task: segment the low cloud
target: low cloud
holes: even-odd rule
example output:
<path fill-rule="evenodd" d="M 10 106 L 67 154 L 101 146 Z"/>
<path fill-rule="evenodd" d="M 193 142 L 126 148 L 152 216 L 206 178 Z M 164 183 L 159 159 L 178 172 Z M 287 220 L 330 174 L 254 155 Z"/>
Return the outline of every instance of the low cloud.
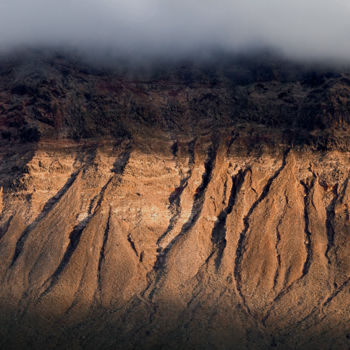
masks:
<path fill-rule="evenodd" d="M 350 60 L 350 3 L 345 0 L 216 0 L 48 0 L 0 0 L 0 48 L 4 50 L 26 46 L 64 46 L 93 51 L 107 50 L 113 54 L 148 55 L 166 55 L 173 56 L 198 53 L 206 50 L 221 49 L 237 52 L 243 50 L 266 47 L 275 49 L 290 57 L 303 59 Z"/>

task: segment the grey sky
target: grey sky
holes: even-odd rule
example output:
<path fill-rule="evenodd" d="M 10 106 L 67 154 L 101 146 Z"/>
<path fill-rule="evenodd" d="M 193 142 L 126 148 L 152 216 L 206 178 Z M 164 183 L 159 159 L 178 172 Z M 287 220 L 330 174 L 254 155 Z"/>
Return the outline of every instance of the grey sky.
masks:
<path fill-rule="evenodd" d="M 15 46 L 28 45 L 67 45 L 80 48 L 107 48 L 122 53 L 142 51 L 143 52 L 174 55 L 209 48 L 220 48 L 236 50 L 260 46 L 267 46 L 279 49 L 290 56 L 306 58 L 330 58 L 350 60 L 350 1 L 344 0 L 176 0 L 0 0 L 0 48 L 4 49 Z"/>

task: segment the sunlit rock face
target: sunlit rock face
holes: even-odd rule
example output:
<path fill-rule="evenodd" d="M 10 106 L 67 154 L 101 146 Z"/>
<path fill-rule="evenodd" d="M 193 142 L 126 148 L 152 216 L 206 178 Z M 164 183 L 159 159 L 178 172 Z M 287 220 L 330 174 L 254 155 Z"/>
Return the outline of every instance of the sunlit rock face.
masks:
<path fill-rule="evenodd" d="M 4 349 L 347 349 L 350 345 L 350 238 L 349 205 L 350 197 L 349 170 L 350 74 L 322 69 L 315 71 L 285 62 L 234 59 L 225 61 L 155 67 L 147 71 L 98 70 L 68 57 L 52 56 L 27 56 L 2 60 L 0 67 L 0 279 L 0 346 Z"/>

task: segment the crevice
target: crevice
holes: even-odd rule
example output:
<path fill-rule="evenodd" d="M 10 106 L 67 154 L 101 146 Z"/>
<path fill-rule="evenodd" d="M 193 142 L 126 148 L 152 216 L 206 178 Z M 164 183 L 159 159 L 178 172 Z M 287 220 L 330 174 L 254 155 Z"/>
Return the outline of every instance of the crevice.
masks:
<path fill-rule="evenodd" d="M 96 200 L 99 198 L 99 194 L 96 194 L 90 201 L 90 203 L 88 209 L 88 215 L 91 215 L 93 211 L 95 204 Z M 109 183 L 111 179 L 109 179 L 108 183 Z"/>
<path fill-rule="evenodd" d="M 74 183 L 79 174 L 86 169 L 87 165 L 82 166 L 72 174 L 63 187 L 52 197 L 47 201 L 39 215 L 36 218 L 22 233 L 17 242 L 12 260 L 10 266 L 11 269 L 15 263 L 22 252 L 26 240 L 29 236 L 30 232 L 34 230 L 43 218 L 45 218 L 54 207 L 68 191 Z M 78 154 L 75 160 L 75 164 L 78 162 L 85 162 L 90 165 L 96 155 L 96 148 L 91 153 L 87 154 L 82 153 L 81 155 Z M 86 157 L 86 159 L 83 158 Z"/>
<path fill-rule="evenodd" d="M 222 200 L 222 204 L 225 205 L 226 201 L 227 185 L 228 179 L 226 178 L 224 182 L 223 195 Z"/>
<path fill-rule="evenodd" d="M 157 310 L 156 306 L 152 302 L 156 290 L 162 276 L 159 274 L 155 274 L 164 266 L 166 255 L 178 239 L 188 232 L 195 223 L 199 216 L 202 209 L 201 210 L 200 200 L 204 195 L 207 186 L 210 180 L 212 171 L 215 165 L 217 149 L 217 144 L 214 140 L 208 152 L 207 159 L 205 163 L 205 171 L 202 176 L 202 184 L 197 188 L 189 220 L 183 225 L 179 235 L 178 234 L 162 252 L 160 248 L 158 250 L 159 254 L 158 255 L 152 271 L 146 274 L 147 280 L 147 286 L 141 294 L 142 298 L 150 290 L 148 298 L 154 308 L 150 316 L 150 323 L 152 323 L 152 319 Z M 187 173 L 188 180 L 190 177 L 194 166 L 195 156 L 195 149 L 196 139 L 193 139 L 188 145 L 189 160 L 188 162 L 189 170 Z M 201 211 L 196 213 L 196 208 Z M 160 239 L 156 244 L 160 245 Z M 153 288 L 151 288 L 153 284 Z"/>
<path fill-rule="evenodd" d="M 81 168 L 71 175 L 64 186 L 58 191 L 56 195 L 49 199 L 44 206 L 43 210 L 41 212 L 33 222 L 23 231 L 16 244 L 15 250 L 10 267 L 14 267 L 13 266 L 22 252 L 26 240 L 31 231 L 34 230 L 39 223 L 53 208 L 67 192 L 71 187 L 75 181 L 77 177 L 81 171 Z"/>
<path fill-rule="evenodd" d="M 330 297 L 329 296 L 325 302 L 324 301 L 323 307 L 327 306 L 345 287 L 349 284 L 350 280 L 350 278 L 348 278 L 341 286 L 332 293 Z"/>
<path fill-rule="evenodd" d="M 132 145 L 128 144 L 125 149 L 125 150 L 118 159 L 114 162 L 113 167 L 111 170 L 115 175 L 110 177 L 106 184 L 103 186 L 99 194 L 96 195 L 90 202 L 88 210 L 88 215 L 92 215 L 94 210 L 95 211 L 101 205 L 103 198 L 103 196 L 107 188 L 114 179 L 116 175 L 123 175 L 125 169 L 129 161 L 130 157 L 131 150 L 131 146 Z M 96 200 L 98 202 L 95 204 Z"/>
<path fill-rule="evenodd" d="M 193 227 L 197 221 L 201 213 L 203 207 L 204 197 L 207 187 L 211 179 L 213 169 L 214 169 L 216 158 L 218 145 L 215 139 L 212 143 L 208 151 L 207 159 L 205 162 L 205 170 L 202 176 L 202 181 L 196 190 L 190 217 L 186 223 L 182 227 L 181 231 L 168 245 L 162 252 L 158 254 L 157 259 L 154 266 L 154 270 L 160 270 L 164 265 L 167 253 L 170 251 L 171 247 Z"/>
<path fill-rule="evenodd" d="M 250 226 L 250 218 L 257 206 L 265 199 L 269 192 L 272 184 L 279 175 L 286 165 L 286 160 L 289 150 L 287 150 L 284 154 L 281 166 L 267 182 L 260 196 L 253 204 L 246 215 L 243 220 L 244 224 L 244 228 L 241 233 L 237 245 L 236 254 L 234 268 L 234 275 L 236 283 L 236 287 L 243 304 L 243 306 L 246 310 L 250 315 L 250 310 L 246 303 L 244 295 L 242 291 L 241 271 L 240 267 L 243 257 L 244 248 L 245 244 L 246 236 Z"/>
<path fill-rule="evenodd" d="M 178 157 L 177 156 L 178 150 L 178 143 L 176 140 L 171 147 L 171 151 L 174 158 Z"/>
<path fill-rule="evenodd" d="M 275 248 L 276 254 L 277 266 L 274 278 L 274 283 L 273 287 L 274 291 L 276 289 L 279 275 L 279 273 L 281 266 L 281 256 L 279 250 L 279 244 L 281 240 L 281 236 L 278 227 L 281 224 L 279 223 L 276 228 L 276 241 Z"/>
<path fill-rule="evenodd" d="M 326 212 L 326 229 L 328 241 L 327 243 L 327 247 L 325 252 L 325 256 L 327 259 L 329 265 L 331 265 L 330 251 L 334 245 L 335 229 L 334 231 L 335 211 L 335 205 L 338 199 L 338 195 L 336 193 L 329 206 L 327 207 Z"/>
<path fill-rule="evenodd" d="M 279 247 L 281 239 L 281 235 L 279 229 L 280 225 L 281 225 L 284 218 L 285 217 L 288 205 L 288 198 L 285 192 L 284 194 L 286 202 L 283 212 L 276 227 L 276 240 L 275 249 L 277 262 L 277 266 L 274 278 L 274 284 L 273 288 L 274 290 L 276 289 L 280 271 L 281 265 L 281 255 L 279 249 Z"/>
<path fill-rule="evenodd" d="M 181 214 L 182 209 L 181 206 L 181 196 L 183 192 L 188 185 L 188 182 L 192 175 L 193 168 L 194 162 L 194 151 L 196 139 L 195 139 L 188 143 L 188 152 L 189 156 L 188 165 L 189 169 L 184 177 L 181 178 L 179 186 L 170 194 L 169 199 L 169 208 L 172 214 L 167 228 L 163 234 L 158 238 L 157 243 L 158 249 L 158 253 L 162 251 L 160 246 L 162 242 L 174 228 Z"/>
<path fill-rule="evenodd" d="M 313 255 L 312 248 L 311 233 L 309 227 L 309 217 L 308 208 L 310 204 L 310 193 L 314 187 L 315 179 L 315 177 L 313 177 L 310 185 L 306 184 L 305 182 L 301 181 L 301 183 L 304 188 L 305 193 L 304 200 L 304 220 L 305 224 L 304 228 L 305 236 L 305 247 L 307 256 L 305 261 L 304 264 L 301 278 L 305 276 L 308 272 L 310 267 Z"/>
<path fill-rule="evenodd" d="M 125 168 L 129 161 L 131 152 L 131 144 L 130 142 L 126 145 L 125 150 L 121 155 L 115 162 L 111 171 L 116 174 L 121 175 L 124 173 Z"/>
<path fill-rule="evenodd" d="M 240 170 L 236 176 L 232 177 L 232 185 L 229 199 L 227 207 L 222 210 L 217 219 L 214 226 L 211 239 L 213 244 L 217 251 L 217 254 L 215 259 L 215 263 L 216 271 L 220 266 L 223 254 L 225 248 L 227 243 L 226 238 L 226 224 L 227 216 L 232 212 L 234 205 L 236 201 L 237 195 L 244 181 L 245 175 L 247 170 L 244 171 Z"/>
<path fill-rule="evenodd" d="M 99 260 L 98 265 L 97 275 L 98 289 L 101 294 L 102 291 L 102 280 L 101 275 L 102 265 L 105 259 L 105 253 L 106 245 L 108 240 L 110 229 L 111 212 L 111 208 L 110 206 L 109 211 L 108 218 L 106 224 L 106 226 L 104 232 L 102 247 L 101 247 Z"/>
<path fill-rule="evenodd" d="M 83 220 L 77 225 L 73 229 L 69 236 L 69 243 L 64 255 L 60 263 L 52 275 L 50 284 L 47 288 L 41 295 L 39 298 L 40 300 L 44 296 L 49 293 L 52 288 L 56 285 L 60 276 L 69 262 L 79 243 L 83 232 L 87 226 L 91 218 L 88 217 Z"/>
<path fill-rule="evenodd" d="M 188 164 L 190 168 L 193 167 L 195 160 L 195 152 L 196 138 L 193 139 L 193 140 L 188 143 L 188 146 L 189 160 Z"/>
<path fill-rule="evenodd" d="M 132 249 L 136 255 L 138 258 L 139 256 L 139 255 L 134 242 L 132 239 L 131 234 L 129 234 L 127 238 L 128 241 Z"/>
<path fill-rule="evenodd" d="M 105 192 L 107 188 L 113 179 L 113 175 L 102 188 L 100 194 L 93 199 L 93 201 L 97 199 L 98 196 L 97 204 L 92 213 L 92 208 L 89 208 L 88 216 L 83 220 L 75 226 L 69 237 L 70 241 L 71 241 L 71 237 L 75 240 L 74 236 L 75 237 L 81 235 L 83 231 L 97 211 L 100 207 L 104 197 Z M 56 273 L 57 272 L 60 266 L 64 268 L 66 266 L 71 256 L 71 255 L 68 254 L 68 250 L 72 248 L 71 244 L 70 242 L 63 258 L 60 263 L 58 268 L 56 269 Z M 63 262 L 66 257 L 66 259 L 69 257 L 68 261 L 64 264 Z M 29 275 L 29 279 L 30 281 L 31 277 L 32 270 Z M 82 228 L 81 232 L 80 233 L 76 232 Z M 44 285 L 49 281 L 47 279 Z M 78 242 L 78 244 L 80 240 L 80 236 Z M 76 248 L 76 246 L 73 251 L 72 254 Z M 54 275 L 50 277 L 51 279 Z M 91 207 L 91 202 L 90 205 Z"/>
<path fill-rule="evenodd" d="M 342 201 L 345 195 L 346 190 L 348 185 L 348 180 L 350 179 L 346 179 L 343 190 L 341 194 L 339 194 L 338 191 L 338 187 L 335 188 L 335 191 L 334 196 L 331 202 L 327 208 L 326 209 L 326 224 L 327 236 L 328 240 L 327 247 L 325 252 L 325 256 L 327 259 L 329 265 L 331 265 L 331 261 L 330 252 L 333 247 L 334 247 L 335 231 L 335 207 L 338 201 Z M 338 198 L 342 195 L 342 198 Z"/>
<path fill-rule="evenodd" d="M 305 244 L 307 256 L 303 266 L 302 275 L 286 288 L 281 290 L 278 294 L 274 299 L 271 305 L 266 314 L 262 320 L 263 325 L 265 325 L 266 321 L 270 316 L 271 313 L 274 308 L 274 304 L 290 291 L 296 282 L 300 281 L 301 279 L 305 277 L 309 270 L 312 260 L 313 253 L 312 250 L 311 232 L 309 230 L 309 220 L 308 207 L 310 204 L 310 193 L 313 188 L 315 183 L 316 177 L 313 177 L 310 185 L 309 186 L 303 182 L 301 183 L 305 190 L 304 207 L 304 215 L 305 225 L 304 229 L 305 235 Z"/>
<path fill-rule="evenodd" d="M 100 207 L 104 198 L 105 193 L 109 185 L 112 181 L 116 175 L 113 175 L 102 188 L 98 198 L 97 204 L 94 210 L 91 214 L 75 226 L 73 230 L 69 236 L 69 241 L 70 241 L 62 259 L 55 271 L 52 275 L 44 284 L 45 285 L 50 280 L 51 280 L 49 285 L 44 292 L 40 295 L 39 300 L 43 297 L 48 294 L 57 283 L 60 276 L 68 264 L 80 241 L 82 234 L 87 226 L 91 220 L 95 215 Z M 120 175 L 122 175 L 130 157 L 129 145 L 128 145 L 125 152 L 120 156 L 120 162 L 116 161 L 120 166 L 117 173 Z"/>

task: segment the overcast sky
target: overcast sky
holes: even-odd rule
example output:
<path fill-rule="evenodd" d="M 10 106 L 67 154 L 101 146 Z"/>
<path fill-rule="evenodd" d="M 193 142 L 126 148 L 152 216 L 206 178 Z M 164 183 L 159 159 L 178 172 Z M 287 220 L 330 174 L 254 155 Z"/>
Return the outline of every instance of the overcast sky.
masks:
<path fill-rule="evenodd" d="M 202 49 L 221 48 L 235 51 L 253 47 L 273 47 L 291 56 L 306 58 L 330 58 L 350 60 L 350 0 L 344 0 L 119 0 L 0 0 L 0 48 L 5 49 L 16 46 L 29 45 L 67 45 L 80 48 L 93 48 L 97 50 L 108 48 L 116 52 L 127 53 L 143 52 L 174 55 Z"/>

